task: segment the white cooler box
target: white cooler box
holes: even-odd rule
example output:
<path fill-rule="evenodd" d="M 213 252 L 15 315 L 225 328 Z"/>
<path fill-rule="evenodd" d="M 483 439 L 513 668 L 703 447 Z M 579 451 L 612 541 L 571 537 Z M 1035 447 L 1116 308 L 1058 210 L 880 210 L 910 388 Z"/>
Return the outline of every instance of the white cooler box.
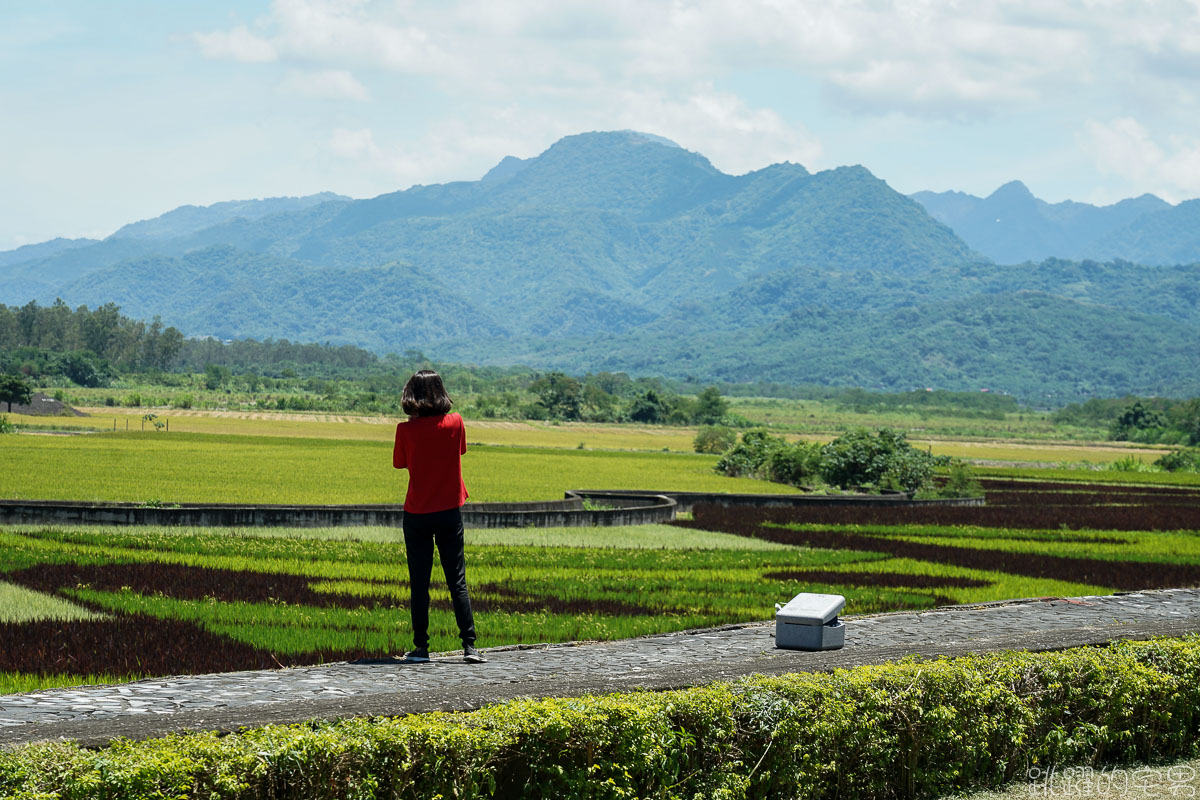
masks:
<path fill-rule="evenodd" d="M 844 608 L 845 599 L 842 595 L 800 593 L 784 606 L 776 606 L 776 646 L 780 648 L 812 651 L 838 649 L 844 646 L 845 625 L 838 618 L 839 612 Z"/>

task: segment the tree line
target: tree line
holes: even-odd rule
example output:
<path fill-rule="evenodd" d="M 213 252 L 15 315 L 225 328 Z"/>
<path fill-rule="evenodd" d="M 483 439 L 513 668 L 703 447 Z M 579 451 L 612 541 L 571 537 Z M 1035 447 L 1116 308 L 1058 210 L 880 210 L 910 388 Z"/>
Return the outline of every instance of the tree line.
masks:
<path fill-rule="evenodd" d="M 185 342 L 183 334 L 173 326 L 165 326 L 157 315 L 149 324 L 120 315 L 118 305 L 109 303 L 92 310 L 85 305 L 72 309 L 59 299 L 49 306 L 42 306 L 34 301 L 20 307 L 0 306 L 0 372 L 20 372 L 30 375 L 61 374 L 83 386 L 100 386 L 118 371 L 134 371 L 150 369 L 170 369 Z"/>
<path fill-rule="evenodd" d="M 1055 413 L 1051 419 L 1057 424 L 1071 424 L 1107 428 L 1109 439 L 1116 441 L 1128 441 L 1151 444 L 1200 445 L 1200 397 L 1183 399 L 1156 397 L 1141 397 L 1129 395 L 1121 398 L 1096 398 L 1066 406 Z"/>

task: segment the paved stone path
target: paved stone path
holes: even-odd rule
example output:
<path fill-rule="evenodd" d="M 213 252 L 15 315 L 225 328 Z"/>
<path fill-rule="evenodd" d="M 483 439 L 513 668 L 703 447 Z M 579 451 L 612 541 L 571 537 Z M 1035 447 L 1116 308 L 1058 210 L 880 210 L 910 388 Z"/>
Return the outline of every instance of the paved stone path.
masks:
<path fill-rule="evenodd" d="M 113 686 L 64 689 L 0 696 L 0 746 L 41 740 L 74 739 L 83 744 L 101 744 L 119 736 L 144 738 L 182 730 L 234 730 L 244 726 L 368 715 L 391 715 L 439 710 L 467 710 L 514 697 L 566 696 L 643 688 L 674 688 L 757 673 L 776 674 L 880 663 L 913 653 L 930 656 L 1013 649 L 1046 650 L 1132 638 L 1200 632 L 1200 589 L 1182 589 L 1096 597 L 1030 600 L 846 618 L 846 644 L 842 650 L 819 652 L 776 650 L 773 622 L 653 636 L 615 642 L 492 649 L 485 665 L 466 665 L 459 654 L 448 654 L 427 664 L 403 664 L 386 658 L 372 663 L 337 663 L 305 668 L 154 679 Z"/>

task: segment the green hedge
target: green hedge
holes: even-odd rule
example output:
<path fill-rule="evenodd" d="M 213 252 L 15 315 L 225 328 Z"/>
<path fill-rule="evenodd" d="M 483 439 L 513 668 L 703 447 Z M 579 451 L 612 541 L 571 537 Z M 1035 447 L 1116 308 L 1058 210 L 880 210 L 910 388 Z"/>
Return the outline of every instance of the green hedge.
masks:
<path fill-rule="evenodd" d="M 1193 756 L 1200 742 L 1200 636 L 1035 654 L 1005 653 L 946 660 L 913 660 L 834 672 L 751 678 L 686 690 L 505 703 L 470 713 L 263 727 L 231 735 L 187 734 L 142 742 L 118 741 L 96 752 L 64 744 L 29 745 L 0 754 L 0 795 L 18 798 L 465 798 L 734 798 L 933 797 L 1024 777 L 1031 766 L 1142 762 Z"/>

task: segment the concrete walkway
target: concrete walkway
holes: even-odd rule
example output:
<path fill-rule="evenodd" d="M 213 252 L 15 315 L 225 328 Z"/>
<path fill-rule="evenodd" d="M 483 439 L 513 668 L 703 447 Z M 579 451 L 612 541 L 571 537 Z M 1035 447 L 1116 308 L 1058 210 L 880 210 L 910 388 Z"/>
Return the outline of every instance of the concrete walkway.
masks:
<path fill-rule="evenodd" d="M 117 737 L 146 738 L 184 730 L 235 730 L 241 727 L 308 720 L 473 709 L 510 698 L 568 696 L 625 690 L 678 688 L 757 673 L 772 674 L 823 670 L 889 661 L 911 653 L 932 656 L 1015 649 L 1044 650 L 1200 631 L 1200 588 L 1069 599 L 1040 599 L 846 618 L 846 645 L 842 650 L 821 652 L 786 651 L 774 648 L 773 622 L 645 637 L 615 642 L 499 648 L 488 651 L 486 665 L 465 665 L 457 652 L 424 664 L 402 664 L 389 659 L 371 663 L 337 663 L 305 668 L 154 679 L 113 686 L 52 690 L 0 697 L 0 746 L 70 738 L 86 745 L 100 745 Z"/>

